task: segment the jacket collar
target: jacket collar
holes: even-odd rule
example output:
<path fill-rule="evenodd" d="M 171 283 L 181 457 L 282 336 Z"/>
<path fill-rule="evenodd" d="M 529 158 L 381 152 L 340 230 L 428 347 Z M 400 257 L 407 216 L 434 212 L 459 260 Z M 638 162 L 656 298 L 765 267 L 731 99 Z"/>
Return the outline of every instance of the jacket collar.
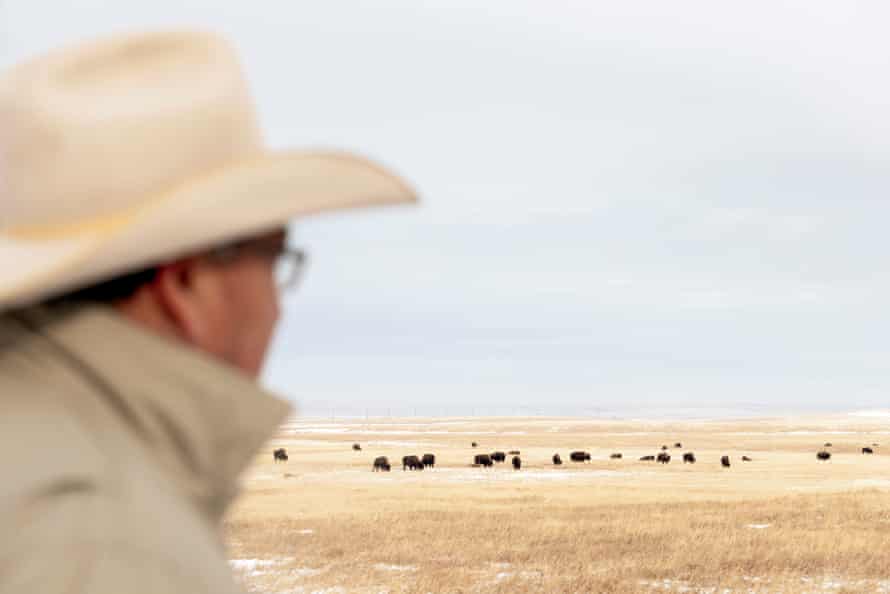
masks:
<path fill-rule="evenodd" d="M 238 477 L 250 462 L 260 446 L 271 437 L 290 411 L 289 405 L 259 387 L 253 379 L 195 349 L 143 329 L 106 306 L 79 306 L 73 309 L 35 308 L 21 314 L 31 327 L 57 345 L 97 390 L 118 411 L 130 428 L 168 471 L 175 474 L 178 483 L 213 520 L 218 521 L 238 491 Z"/>

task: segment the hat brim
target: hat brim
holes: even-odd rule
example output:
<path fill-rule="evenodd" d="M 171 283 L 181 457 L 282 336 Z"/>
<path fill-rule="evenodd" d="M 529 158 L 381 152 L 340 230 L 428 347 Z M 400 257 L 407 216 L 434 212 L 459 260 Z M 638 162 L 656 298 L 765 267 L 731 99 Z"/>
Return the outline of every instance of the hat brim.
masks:
<path fill-rule="evenodd" d="M 416 194 L 403 180 L 368 160 L 344 153 L 283 151 L 268 153 L 185 182 L 147 201 L 138 210 L 82 226 L 80 230 L 55 233 L 43 231 L 8 229 L 0 233 L 0 310 L 32 303 L 130 271 L 136 270 L 214 245 L 285 225 L 291 219 L 332 210 L 416 202 Z"/>

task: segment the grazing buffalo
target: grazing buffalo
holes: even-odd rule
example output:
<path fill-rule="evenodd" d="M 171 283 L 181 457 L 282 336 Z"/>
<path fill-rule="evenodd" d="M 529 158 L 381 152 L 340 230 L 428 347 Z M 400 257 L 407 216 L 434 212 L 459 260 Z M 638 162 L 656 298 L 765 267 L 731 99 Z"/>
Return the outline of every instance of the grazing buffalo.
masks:
<path fill-rule="evenodd" d="M 647 455 L 640 457 L 639 461 L 655 461 L 656 457 L 653 455 Z"/>
<path fill-rule="evenodd" d="M 744 462 L 749 462 L 753 460 L 749 457 L 745 455 L 743 455 L 741 459 Z"/>
<path fill-rule="evenodd" d="M 721 465 L 724 467 L 730 467 L 731 465 L 729 456 L 725 455 L 721 457 Z"/>
<path fill-rule="evenodd" d="M 278 448 L 273 451 L 273 459 L 275 463 L 280 461 L 285 462 L 288 460 L 288 456 L 284 448 Z"/>
<path fill-rule="evenodd" d="M 823 450 L 824 451 L 819 451 L 817 454 L 817 459 L 821 461 L 826 461 L 830 459 L 831 457 L 831 453 Z"/>
<path fill-rule="evenodd" d="M 553 455 L 552 460 L 553 464 L 556 465 L 560 465 L 562 464 L 562 460 L 559 454 L 558 453 Z"/>
<path fill-rule="evenodd" d="M 478 447 L 478 443 L 474 441 L 472 442 L 471 443 L 471 447 L 475 448 Z"/>
<path fill-rule="evenodd" d="M 824 445 L 824 447 L 832 447 L 832 443 L 830 442 L 826 442 Z"/>
<path fill-rule="evenodd" d="M 424 466 L 433 467 L 435 466 L 435 455 L 427 453 L 422 456 L 421 461 Z"/>
<path fill-rule="evenodd" d="M 662 451 L 664 451 L 668 450 L 668 446 L 666 445 L 662 445 L 661 448 Z"/>
<path fill-rule="evenodd" d="M 414 455 L 407 455 L 402 457 L 403 467 L 403 472 L 406 468 L 412 470 L 423 470 L 424 465 L 418 456 Z"/>
<path fill-rule="evenodd" d="M 874 452 L 872 448 L 870 447 L 863 447 L 862 450 L 862 454 L 873 454 Z"/>
<path fill-rule="evenodd" d="M 355 451 L 361 451 L 362 449 L 360 444 L 359 443 L 355 443 L 352 445 L 352 449 Z"/>
<path fill-rule="evenodd" d="M 508 455 L 514 456 L 513 455 L 517 456 L 520 455 L 520 451 L 518 450 L 512 450 L 508 452 Z"/>
<path fill-rule="evenodd" d="M 495 462 L 505 462 L 506 458 L 506 454 L 501 451 L 497 451 L 490 454 L 491 459 Z"/>
<path fill-rule="evenodd" d="M 682 443 L 680 442 L 676 442 L 674 445 L 675 448 L 682 448 Z"/>
<path fill-rule="evenodd" d="M 521 466 L 521 460 L 519 456 L 513 456 L 512 459 L 512 465 L 515 470 L 520 470 Z"/>
<path fill-rule="evenodd" d="M 622 453 L 612 453 L 610 456 L 611 459 L 622 459 L 623 457 Z"/>
<path fill-rule="evenodd" d="M 687 463 L 693 464 L 696 462 L 696 458 L 694 454 L 695 453 L 689 452 L 683 454 L 683 460 L 684 464 Z"/>
<path fill-rule="evenodd" d="M 380 456 L 374 459 L 372 471 L 381 471 L 390 472 L 391 468 L 390 464 L 386 456 Z"/>
<path fill-rule="evenodd" d="M 671 458 L 671 456 L 665 452 L 660 452 L 657 457 L 657 461 L 663 464 L 666 464 L 670 462 Z"/>
<path fill-rule="evenodd" d="M 591 456 L 589 452 L 581 451 L 574 451 L 570 453 L 570 460 L 574 462 L 582 462 L 591 460 Z"/>
<path fill-rule="evenodd" d="M 489 454 L 479 454 L 474 457 L 474 465 L 478 466 L 489 467 L 493 466 L 493 462 Z"/>

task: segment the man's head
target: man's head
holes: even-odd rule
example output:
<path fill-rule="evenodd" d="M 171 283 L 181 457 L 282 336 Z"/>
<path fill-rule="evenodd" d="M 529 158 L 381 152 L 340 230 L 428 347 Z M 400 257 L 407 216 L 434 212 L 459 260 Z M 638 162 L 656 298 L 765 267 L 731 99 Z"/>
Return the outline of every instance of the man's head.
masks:
<path fill-rule="evenodd" d="M 259 373 L 279 315 L 279 283 L 292 281 L 303 260 L 303 252 L 287 250 L 285 231 L 276 231 L 166 262 L 150 269 L 127 275 L 78 291 L 59 300 L 66 302 L 105 302 L 117 308 L 125 317 L 155 332 L 177 339 L 253 376 Z"/>
<path fill-rule="evenodd" d="M 73 45 L 21 63 L 0 76 L 0 198 L 3 214 L 0 226 L 0 312 L 39 303 L 73 290 L 76 298 L 113 303 L 124 314 L 158 330 L 177 337 L 252 374 L 258 373 L 278 312 L 272 267 L 285 239 L 282 232 L 256 237 L 260 230 L 282 229 L 296 218 L 344 209 L 416 202 L 413 189 L 376 163 L 349 153 L 271 148 L 265 145 L 244 74 L 233 46 L 218 36 L 204 32 L 162 31 L 114 36 Z M 136 270 L 148 263 L 163 263 L 150 270 L 107 281 L 121 270 Z M 102 285 L 80 289 L 99 278 Z M 204 246 L 225 246 L 216 250 L 204 250 Z"/>

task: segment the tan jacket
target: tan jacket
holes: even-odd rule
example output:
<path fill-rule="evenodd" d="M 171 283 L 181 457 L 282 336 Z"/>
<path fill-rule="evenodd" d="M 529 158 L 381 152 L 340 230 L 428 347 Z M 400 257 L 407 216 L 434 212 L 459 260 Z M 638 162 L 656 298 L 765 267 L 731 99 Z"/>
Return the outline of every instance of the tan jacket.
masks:
<path fill-rule="evenodd" d="M 237 478 L 257 450 L 289 413 L 287 405 L 261 390 L 249 378 L 192 349 L 139 329 L 107 307 L 93 306 L 65 310 L 38 308 L 0 318 L 0 594 L 110 593 L 133 594 L 192 593 L 224 594 L 237 591 L 221 544 L 220 527 L 222 515 L 238 491 Z"/>

